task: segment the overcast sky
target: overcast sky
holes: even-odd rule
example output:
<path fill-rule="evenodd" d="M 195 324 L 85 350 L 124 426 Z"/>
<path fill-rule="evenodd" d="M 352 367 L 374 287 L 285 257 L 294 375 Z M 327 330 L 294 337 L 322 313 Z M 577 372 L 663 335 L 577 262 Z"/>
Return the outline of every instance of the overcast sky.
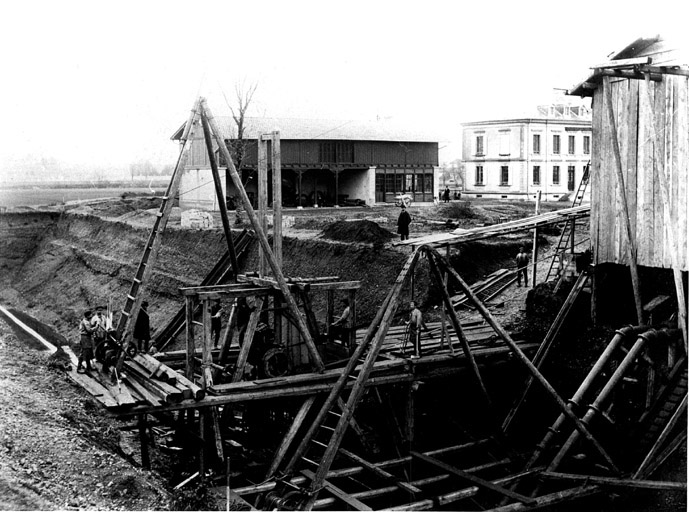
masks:
<path fill-rule="evenodd" d="M 336 2 L 276 1 L 33 1 L 2 2 L 0 29 L 2 72 L 0 99 L 4 116 L 1 129 L 0 163 L 27 155 L 53 157 L 65 162 L 122 167 L 142 158 L 158 164 L 175 163 L 176 145 L 168 138 L 182 123 L 197 96 L 206 96 L 215 115 L 227 115 L 236 82 L 258 82 L 251 115 L 356 119 L 390 117 L 436 130 L 446 142 L 459 138 L 461 122 L 507 116 L 532 111 L 535 105 L 550 101 L 554 88 L 569 88 L 586 77 L 589 68 L 640 36 L 666 35 L 685 45 L 688 2 L 657 0 L 653 2 L 588 0 L 572 2 L 534 1 L 340 1 Z M 462 157 L 444 150 L 440 160 Z"/>

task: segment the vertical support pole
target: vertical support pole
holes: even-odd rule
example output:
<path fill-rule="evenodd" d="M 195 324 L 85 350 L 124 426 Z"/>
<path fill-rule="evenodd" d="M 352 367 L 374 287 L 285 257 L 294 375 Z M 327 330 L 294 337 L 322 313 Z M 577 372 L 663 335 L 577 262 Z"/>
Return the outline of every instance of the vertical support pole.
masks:
<path fill-rule="evenodd" d="M 298 178 L 298 207 L 302 207 L 302 178 L 303 170 L 297 170 Z"/>
<path fill-rule="evenodd" d="M 206 465 L 207 465 L 206 456 L 206 409 L 199 409 L 199 436 L 201 443 L 199 453 L 199 474 L 202 481 L 205 479 Z"/>
<path fill-rule="evenodd" d="M 349 329 L 349 339 L 347 340 L 350 354 L 354 351 L 356 344 L 357 311 L 356 290 L 349 290 L 348 295 L 350 307 L 351 329 Z"/>
<path fill-rule="evenodd" d="M 273 253 L 278 266 L 282 267 L 283 256 L 282 253 L 282 195 L 281 160 L 280 131 L 272 131 L 271 148 L 272 164 L 273 202 Z"/>
<path fill-rule="evenodd" d="M 193 296 L 185 296 L 186 328 L 186 361 L 185 374 L 186 378 L 193 382 L 194 380 L 194 359 L 195 351 L 194 328 L 193 322 L 194 318 L 193 314 L 195 305 Z"/>
<path fill-rule="evenodd" d="M 212 377 L 211 370 L 212 356 L 211 347 L 212 343 L 211 328 L 210 299 L 204 298 L 202 302 L 202 307 L 203 311 L 202 315 L 203 327 L 202 354 L 202 359 L 203 363 L 202 368 L 202 376 L 203 388 L 206 389 L 212 384 Z"/>
<path fill-rule="evenodd" d="M 406 425 L 406 433 L 407 441 L 411 446 L 414 442 L 415 428 L 415 418 L 414 395 L 416 388 L 416 382 L 411 382 L 408 387 L 407 394 L 405 417 Z"/>
<path fill-rule="evenodd" d="M 534 227 L 534 231 L 532 253 L 532 260 L 533 264 L 532 273 L 532 289 L 536 286 L 537 265 L 538 251 L 538 227 Z M 539 190 L 537 194 L 535 209 L 535 214 L 536 216 L 540 214 L 541 191 Z"/>
<path fill-rule="evenodd" d="M 150 469 L 150 460 L 148 448 L 147 423 L 147 414 L 138 414 L 138 426 L 141 449 L 141 461 L 142 467 L 146 469 Z"/>
<path fill-rule="evenodd" d="M 639 325 L 644 325 L 643 311 L 642 307 L 641 298 L 640 285 L 636 260 L 637 253 L 635 236 L 632 231 L 623 173 L 620 152 L 616 123 L 612 103 L 612 95 L 610 81 L 610 77 L 604 75 L 603 80 L 604 97 L 608 122 L 610 129 L 610 135 L 615 163 L 618 189 L 623 208 L 627 236 L 629 264 L 634 296 L 637 316 L 637 321 Z"/>
<path fill-rule="evenodd" d="M 338 203 L 339 197 L 339 176 L 340 170 L 334 170 L 335 178 L 335 207 L 338 208 L 339 206 L 339 201 Z"/>
<path fill-rule="evenodd" d="M 334 290 L 326 290 L 326 333 L 329 340 L 331 339 L 332 330 L 331 328 L 334 318 Z"/>
<path fill-rule="evenodd" d="M 258 151 L 258 210 L 257 215 L 259 224 L 266 233 L 267 231 L 267 222 L 266 218 L 267 202 L 268 165 L 267 158 L 268 160 L 267 142 L 262 134 L 257 137 Z M 258 269 L 260 277 L 266 277 L 268 268 L 267 260 L 262 247 L 259 244 L 259 264 Z"/>

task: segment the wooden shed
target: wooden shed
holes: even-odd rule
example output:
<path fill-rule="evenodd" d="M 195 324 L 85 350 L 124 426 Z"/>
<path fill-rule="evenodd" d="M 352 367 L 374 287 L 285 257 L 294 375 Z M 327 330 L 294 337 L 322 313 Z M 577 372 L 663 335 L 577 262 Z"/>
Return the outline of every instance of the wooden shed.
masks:
<path fill-rule="evenodd" d="M 689 204 L 689 59 L 682 55 L 681 49 L 658 37 L 638 39 L 614 55 L 610 61 L 592 66 L 593 73 L 568 94 L 593 97 L 591 173 L 591 235 L 594 263 L 597 269 L 598 285 L 593 297 L 613 296 L 610 290 L 603 290 L 600 269 L 610 268 L 607 264 L 626 266 L 631 277 L 637 315 L 641 316 L 643 305 L 663 292 L 678 302 L 680 323 L 686 320 L 686 272 L 689 268 L 689 226 L 687 219 Z M 663 274 L 666 278 L 671 272 L 670 289 L 662 290 Z"/>

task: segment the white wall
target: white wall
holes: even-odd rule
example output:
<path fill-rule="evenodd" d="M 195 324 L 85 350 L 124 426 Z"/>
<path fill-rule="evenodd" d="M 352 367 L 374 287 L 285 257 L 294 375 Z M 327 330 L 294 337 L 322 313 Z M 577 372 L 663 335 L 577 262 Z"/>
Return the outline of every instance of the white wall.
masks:
<path fill-rule="evenodd" d="M 180 195 L 180 208 L 185 209 L 194 208 L 209 211 L 219 211 L 219 206 L 216 194 L 211 169 L 185 169 L 181 177 L 179 193 Z M 223 188 L 223 196 L 225 193 L 225 169 L 219 169 L 220 180 Z"/>

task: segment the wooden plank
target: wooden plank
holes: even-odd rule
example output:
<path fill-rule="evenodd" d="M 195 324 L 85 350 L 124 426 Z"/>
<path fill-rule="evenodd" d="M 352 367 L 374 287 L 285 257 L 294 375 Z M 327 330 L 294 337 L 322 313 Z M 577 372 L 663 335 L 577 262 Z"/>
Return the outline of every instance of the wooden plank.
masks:
<path fill-rule="evenodd" d="M 557 480 L 564 480 L 589 483 L 606 487 L 663 490 L 687 491 L 687 482 L 656 481 L 606 477 L 545 471 L 538 475 L 542 478 Z"/>
<path fill-rule="evenodd" d="M 74 367 L 65 372 L 72 380 L 78 384 L 95 399 L 107 408 L 117 408 L 119 405 L 115 398 L 111 395 L 109 390 L 98 382 L 84 374 L 78 374 Z"/>
<path fill-rule="evenodd" d="M 449 465 L 432 457 L 423 454 L 412 450 L 410 453 L 414 459 L 415 458 L 437 467 L 448 473 L 452 474 L 480 487 L 497 493 L 525 504 L 530 505 L 537 503 L 535 499 L 515 492 L 505 488 L 490 481 L 477 477 L 472 474 Z"/>
<path fill-rule="evenodd" d="M 185 296 L 186 314 L 185 324 L 186 340 L 186 356 L 185 375 L 189 380 L 193 380 L 195 362 L 194 361 L 195 349 L 196 351 L 194 333 L 194 316 L 193 318 L 195 300 L 193 296 Z"/>
<path fill-rule="evenodd" d="M 270 479 L 274 475 L 295 438 L 304 420 L 308 414 L 316 399 L 316 395 L 315 394 L 306 398 L 300 407 L 282 441 L 276 452 L 266 475 L 266 479 Z"/>
<path fill-rule="evenodd" d="M 611 86 L 609 77 L 605 77 L 604 82 L 605 108 L 610 126 L 610 130 L 612 141 L 612 145 L 618 189 L 623 209 L 623 218 L 627 235 L 627 251 L 637 316 L 638 325 L 643 325 L 644 321 L 642 312 L 641 293 L 636 260 L 636 243 L 635 234 L 631 232 L 631 227 L 629 217 L 629 211 L 624 183 L 624 176 L 622 170 L 619 144 L 618 142 L 615 115 L 613 111 Z"/>
<path fill-rule="evenodd" d="M 663 249 L 665 241 L 665 228 L 661 186 L 660 180 L 656 179 L 657 174 L 654 174 L 653 187 L 653 207 L 654 211 L 653 244 L 652 260 L 648 262 L 649 265 L 660 268 L 663 262 Z M 656 169 L 664 169 L 665 160 L 667 148 L 665 127 L 666 123 L 666 91 L 665 82 L 655 83 L 655 95 L 654 116 L 657 135 L 655 142 L 657 148 L 656 153 Z"/>
<path fill-rule="evenodd" d="M 653 123 L 653 98 L 654 92 L 652 83 L 640 82 L 639 87 L 640 102 L 639 106 L 638 163 L 638 179 L 639 187 L 637 193 L 637 209 L 640 216 L 637 220 L 637 233 L 639 242 L 638 253 L 639 261 L 647 264 L 652 258 L 653 205 L 654 148 Z M 647 98 L 652 98 L 649 106 Z"/>
<path fill-rule="evenodd" d="M 677 265 L 681 270 L 689 270 L 688 252 L 689 248 L 689 236 L 687 236 L 688 221 L 689 185 L 689 179 L 685 173 L 682 180 L 683 170 L 689 169 L 689 120 L 689 78 L 673 78 L 677 88 L 674 110 L 675 117 L 675 129 L 673 135 L 676 139 L 673 168 L 677 170 L 678 184 L 677 198 L 673 206 L 676 210 L 677 226 L 676 232 L 678 241 Z"/>
<path fill-rule="evenodd" d="M 373 510 L 373 509 L 334 485 L 327 480 L 323 480 L 322 484 L 325 489 L 348 505 L 356 510 Z M 308 478 L 312 480 L 314 479 L 315 475 L 312 470 L 302 470 L 301 473 Z"/>
<path fill-rule="evenodd" d="M 283 258 L 282 241 L 282 191 L 281 154 L 280 133 L 278 129 L 271 133 L 271 153 L 272 187 L 273 199 L 272 203 L 273 215 L 273 251 L 276 262 L 279 267 L 282 267 Z"/>
<path fill-rule="evenodd" d="M 198 401 L 204 398 L 206 393 L 202 388 L 194 383 L 178 372 L 177 373 L 177 380 L 179 384 L 191 390 L 192 394 L 192 398 Z"/>
<path fill-rule="evenodd" d="M 386 481 L 391 482 L 397 487 L 413 495 L 418 493 L 422 493 L 421 489 L 406 482 L 401 481 L 399 478 L 368 461 L 348 450 L 341 448 L 339 452 L 343 456 L 360 465 L 367 470 Z"/>
<path fill-rule="evenodd" d="M 152 392 L 138 381 L 134 378 L 128 377 L 127 381 L 127 385 L 131 387 L 135 391 L 142 396 L 143 399 L 150 404 L 155 406 L 156 405 L 164 404 L 165 400 L 159 395 Z"/>
<path fill-rule="evenodd" d="M 638 206 L 637 193 L 639 188 L 638 183 L 637 163 L 638 141 L 638 112 L 639 98 L 638 93 L 639 81 L 635 80 L 629 80 L 627 86 L 628 86 L 625 109 L 626 113 L 626 132 L 625 136 L 626 144 L 626 174 L 627 196 L 629 200 L 629 206 L 631 229 L 638 246 L 639 240 L 637 230 L 637 210 Z"/>
<path fill-rule="evenodd" d="M 265 233 L 267 230 L 267 220 L 266 216 L 267 204 L 268 160 L 267 142 L 260 137 L 257 140 L 257 170 L 258 178 L 257 182 L 258 196 L 258 210 L 257 215 L 258 221 Z M 262 277 L 267 275 L 268 265 L 263 249 L 260 245 L 258 248 L 258 273 Z"/>
<path fill-rule="evenodd" d="M 234 298 L 268 294 L 273 291 L 273 287 L 257 287 L 245 282 L 220 285 L 213 285 L 189 287 L 184 287 L 179 289 L 180 293 L 186 297 L 195 297 L 202 293 L 208 293 L 212 292 L 226 295 L 230 298 Z M 241 279 L 241 274 L 237 279 Z"/>
<path fill-rule="evenodd" d="M 602 163 L 602 135 L 604 132 L 602 126 L 602 110 L 599 108 L 594 108 L 592 114 L 592 130 L 593 138 L 591 146 L 591 167 L 590 171 L 591 211 L 590 221 L 591 239 L 592 246 L 596 248 L 593 252 L 593 263 L 597 264 L 602 261 L 599 247 L 601 246 L 600 237 L 600 221 L 602 213 L 601 210 L 604 205 L 601 199 L 604 169 Z"/>

